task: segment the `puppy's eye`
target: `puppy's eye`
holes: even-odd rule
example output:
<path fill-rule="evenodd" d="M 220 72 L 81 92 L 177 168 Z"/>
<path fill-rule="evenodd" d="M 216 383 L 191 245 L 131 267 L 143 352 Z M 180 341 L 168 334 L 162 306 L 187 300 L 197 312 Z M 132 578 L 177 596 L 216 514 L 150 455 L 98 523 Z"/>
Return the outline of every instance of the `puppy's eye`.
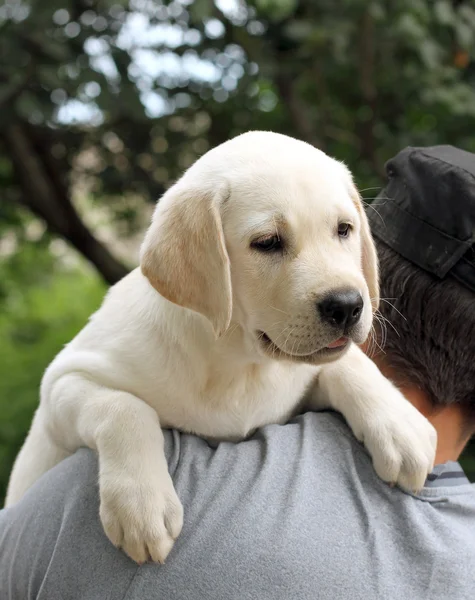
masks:
<path fill-rule="evenodd" d="M 338 233 L 339 237 L 343 238 L 347 238 L 349 235 L 352 228 L 352 226 L 348 223 L 340 223 L 338 226 Z"/>
<path fill-rule="evenodd" d="M 251 243 L 251 247 L 260 251 L 265 252 L 271 252 L 280 251 L 283 249 L 283 245 L 282 241 L 278 235 L 271 235 L 259 238 Z"/>

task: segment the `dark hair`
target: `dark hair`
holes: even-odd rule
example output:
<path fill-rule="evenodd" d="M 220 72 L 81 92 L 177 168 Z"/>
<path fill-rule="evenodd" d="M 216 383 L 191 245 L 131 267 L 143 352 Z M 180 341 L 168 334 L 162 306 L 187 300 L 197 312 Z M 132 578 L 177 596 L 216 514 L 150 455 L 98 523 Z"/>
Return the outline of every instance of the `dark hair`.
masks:
<path fill-rule="evenodd" d="M 455 402 L 467 408 L 467 417 L 475 417 L 475 295 L 451 277 L 441 280 L 405 259 L 379 240 L 375 239 L 380 263 L 381 279 L 381 295 L 380 312 L 386 325 L 376 327 L 378 345 L 384 346 L 385 358 L 396 375 L 395 380 L 396 385 L 415 384 L 427 394 L 434 406 L 446 406 Z"/>

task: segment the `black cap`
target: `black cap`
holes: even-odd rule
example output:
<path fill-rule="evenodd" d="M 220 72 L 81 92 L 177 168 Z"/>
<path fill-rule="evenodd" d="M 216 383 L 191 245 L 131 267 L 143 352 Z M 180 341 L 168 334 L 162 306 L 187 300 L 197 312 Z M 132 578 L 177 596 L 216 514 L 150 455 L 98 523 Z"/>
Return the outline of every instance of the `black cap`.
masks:
<path fill-rule="evenodd" d="M 441 279 L 451 275 L 467 288 L 475 293 L 475 155 L 448 145 L 429 147 L 407 147 L 386 163 L 388 183 L 367 211 L 373 235 L 411 262 Z"/>

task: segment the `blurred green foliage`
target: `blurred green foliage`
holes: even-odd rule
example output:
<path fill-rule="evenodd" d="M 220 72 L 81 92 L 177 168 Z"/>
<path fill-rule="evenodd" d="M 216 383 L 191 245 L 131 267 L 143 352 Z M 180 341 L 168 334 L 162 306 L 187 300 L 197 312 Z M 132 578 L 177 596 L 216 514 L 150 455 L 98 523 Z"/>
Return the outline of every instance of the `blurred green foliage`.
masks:
<path fill-rule="evenodd" d="M 115 245 L 103 243 L 95 217 L 108 227 L 108 239 L 125 240 L 143 226 L 141 215 L 185 168 L 208 149 L 248 129 L 268 129 L 299 137 L 348 163 L 365 197 L 370 200 L 384 180 L 384 162 L 404 146 L 450 143 L 475 152 L 475 4 L 470 0 L 172 0 L 6 0 L 0 6 L 0 56 L 9 58 L 0 62 L 0 497 L 14 456 L 27 430 L 37 402 L 41 373 L 60 348 L 79 330 L 100 301 L 107 284 L 116 282 L 133 266 L 133 259 L 118 258 Z M 55 252 L 59 236 L 87 260 L 72 266 Z M 475 481 L 475 449 L 468 449 L 464 464 Z M 38 218 L 45 225 L 33 235 L 30 230 Z"/>
<path fill-rule="evenodd" d="M 0 503 L 6 487 L 11 466 L 28 430 L 39 399 L 39 385 L 44 370 L 55 355 L 85 324 L 91 313 L 99 306 L 106 288 L 100 277 L 89 268 L 63 269 L 52 256 L 46 243 L 24 241 L 19 251 L 0 264 Z"/>

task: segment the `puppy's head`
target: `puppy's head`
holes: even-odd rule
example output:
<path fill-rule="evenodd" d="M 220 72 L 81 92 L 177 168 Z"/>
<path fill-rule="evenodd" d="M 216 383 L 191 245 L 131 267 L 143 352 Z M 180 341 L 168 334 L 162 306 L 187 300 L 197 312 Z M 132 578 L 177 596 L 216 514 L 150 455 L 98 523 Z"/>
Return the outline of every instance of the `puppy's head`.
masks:
<path fill-rule="evenodd" d="M 202 314 L 210 321 L 217 335 L 222 335 L 233 321 L 238 322 L 256 352 L 262 356 L 312 363 L 320 363 L 335 359 L 344 352 L 350 340 L 361 343 L 367 338 L 372 322 L 372 311 L 378 306 L 378 274 L 376 253 L 360 199 L 346 167 L 307 144 L 278 134 L 251 131 L 210 151 L 194 164 L 160 201 L 142 247 L 141 266 L 143 272 L 160 294 L 172 302 Z"/>

